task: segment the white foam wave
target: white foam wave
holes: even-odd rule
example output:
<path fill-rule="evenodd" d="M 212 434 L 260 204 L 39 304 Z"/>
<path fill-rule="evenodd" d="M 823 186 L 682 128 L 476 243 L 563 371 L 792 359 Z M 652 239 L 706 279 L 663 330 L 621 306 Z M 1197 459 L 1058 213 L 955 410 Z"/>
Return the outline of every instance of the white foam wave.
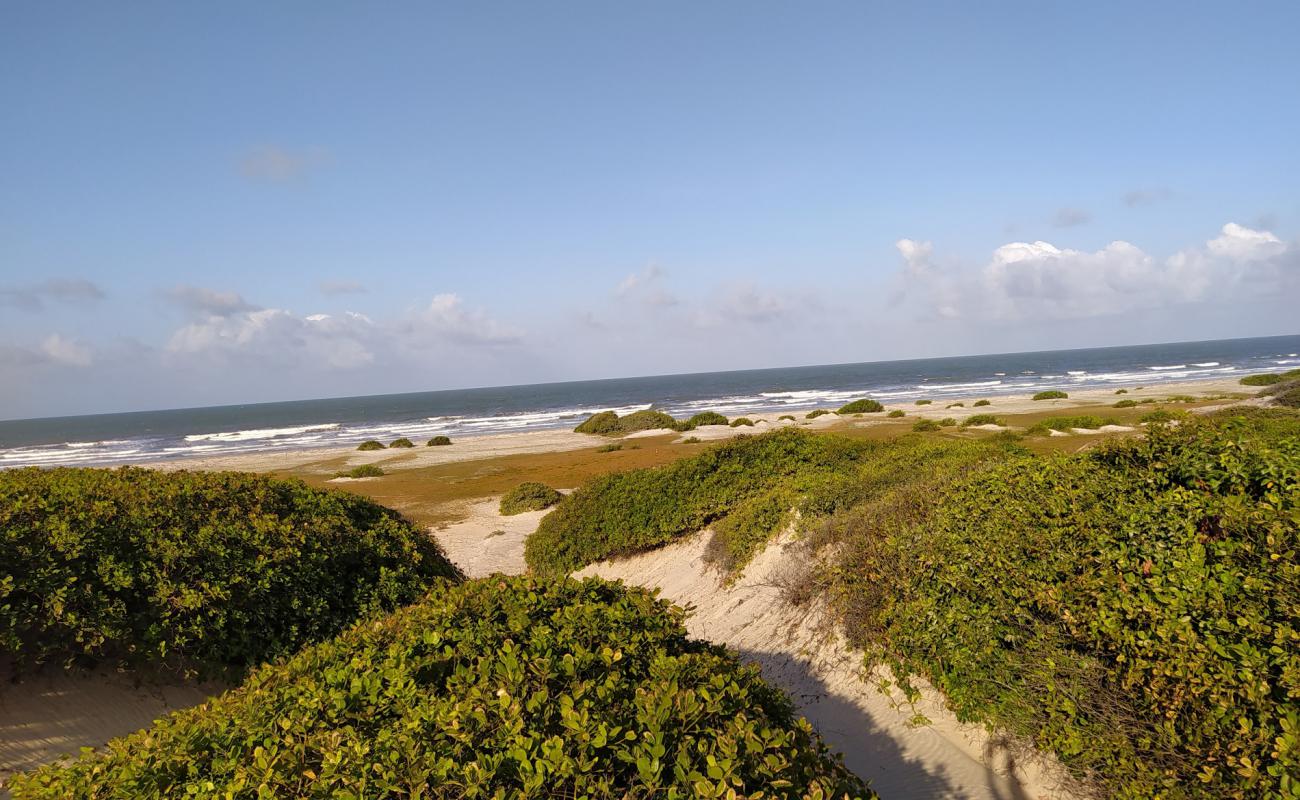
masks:
<path fill-rule="evenodd" d="M 1161 366 L 1148 366 L 1147 369 L 1157 371 L 1180 370 L 1187 369 L 1187 364 L 1179 364 L 1181 365 Z"/>
<path fill-rule="evenodd" d="M 1213 361 L 1211 362 L 1193 362 L 1191 366 L 1198 367 L 1213 367 L 1220 366 L 1220 362 Z"/>
<path fill-rule="evenodd" d="M 334 430 L 340 427 L 339 422 L 295 427 L 281 428 L 253 429 L 249 430 L 186 435 L 183 440 L 190 442 L 197 441 L 237 442 L 253 440 L 271 439 L 301 434 L 313 431 Z"/>

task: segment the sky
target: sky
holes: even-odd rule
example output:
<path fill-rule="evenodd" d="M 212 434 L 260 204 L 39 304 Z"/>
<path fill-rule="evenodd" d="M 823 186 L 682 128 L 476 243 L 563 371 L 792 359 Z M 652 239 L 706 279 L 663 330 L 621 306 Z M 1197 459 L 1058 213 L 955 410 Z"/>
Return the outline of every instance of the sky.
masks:
<path fill-rule="evenodd" d="M 956 2 L 285 3 L 7 2 L 0 12 L 0 419 L 670 373 L 1300 333 L 1300 56 L 1300 3 Z"/>

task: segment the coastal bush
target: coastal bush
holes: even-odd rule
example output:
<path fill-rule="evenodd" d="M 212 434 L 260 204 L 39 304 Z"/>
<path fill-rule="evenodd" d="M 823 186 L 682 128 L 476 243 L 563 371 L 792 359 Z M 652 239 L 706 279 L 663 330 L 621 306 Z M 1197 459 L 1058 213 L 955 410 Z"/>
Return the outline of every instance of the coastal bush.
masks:
<path fill-rule="evenodd" d="M 372 451 L 385 449 L 385 445 L 377 440 L 367 440 L 359 445 L 357 448 L 358 451 Z"/>
<path fill-rule="evenodd" d="M 939 456 L 933 440 L 914 436 L 878 443 L 782 428 L 766 434 L 734 440 L 665 466 L 605 475 L 593 479 L 560 502 L 525 542 L 525 559 L 531 571 L 540 575 L 562 575 L 595 561 L 648 550 L 711 526 L 715 532 L 709 556 L 728 570 L 738 569 L 796 517 L 809 521 L 861 501 L 862 497 L 904 476 L 912 464 L 922 464 Z M 944 457 L 955 452 L 988 454 L 987 448 L 968 443 L 976 449 L 958 451 L 947 445 L 940 449 Z"/>
<path fill-rule="evenodd" d="M 625 447 L 621 442 L 614 442 L 597 447 L 595 452 L 602 453 L 606 453 L 620 451 Z"/>
<path fill-rule="evenodd" d="M 943 427 L 953 427 L 958 425 L 957 420 L 951 417 L 942 418 L 939 422 L 939 425 Z"/>
<path fill-rule="evenodd" d="M 805 415 L 805 419 L 812 420 L 824 415 L 833 413 L 826 409 L 816 409 L 811 411 Z"/>
<path fill-rule="evenodd" d="M 1063 399 L 1068 398 L 1068 393 L 1057 390 L 1047 390 L 1036 393 L 1032 398 L 1035 401 L 1057 399 Z"/>
<path fill-rule="evenodd" d="M 1106 420 L 1090 415 L 1082 416 L 1065 416 L 1053 417 L 1039 421 L 1029 428 L 1026 433 L 1032 435 L 1048 435 L 1052 431 L 1068 431 L 1074 429 L 1089 429 L 1094 430 L 1108 424 Z"/>
<path fill-rule="evenodd" d="M 360 617 L 415 600 L 432 581 L 457 575 L 431 538 L 393 512 L 351 493 L 312 489 L 300 482 L 235 472 L 164 472 L 142 469 L 32 468 L 0 472 L 0 611 L 0 653 L 28 666 L 48 661 L 102 661 L 209 672 L 240 668 L 293 652 L 306 643 L 331 636 Z"/>
<path fill-rule="evenodd" d="M 919 419 L 913 425 L 913 431 L 918 432 L 929 432 L 941 430 L 941 425 L 936 421 L 929 419 Z"/>
<path fill-rule="evenodd" d="M 1124 399 L 1118 401 L 1113 404 L 1113 408 L 1130 408 L 1138 405 L 1137 401 L 1130 399 Z"/>
<path fill-rule="evenodd" d="M 1140 422 L 1146 424 L 1160 424 L 1182 420 L 1188 417 L 1187 413 L 1179 410 L 1157 409 L 1158 410 L 1145 414 L 1140 418 Z"/>
<path fill-rule="evenodd" d="M 499 510 L 502 515 L 513 515 L 530 511 L 536 511 L 548 508 L 556 504 L 563 498 L 562 494 L 553 488 L 541 482 L 529 481 L 520 484 L 505 494 L 500 501 Z"/>
<path fill-rule="evenodd" d="M 785 414 L 778 417 L 778 420 L 786 420 L 795 421 L 796 418 L 792 415 L 788 414 Z"/>
<path fill-rule="evenodd" d="M 641 410 L 620 418 L 614 411 L 604 411 L 593 415 L 575 428 L 575 432 L 603 435 L 621 435 L 638 431 L 664 428 L 677 430 L 683 429 L 677 420 L 664 412 L 652 410 Z"/>
<path fill-rule="evenodd" d="M 986 413 L 984 414 L 977 414 L 968 418 L 961 423 L 961 427 L 970 427 L 984 425 L 1004 425 L 1003 421 L 995 415 Z"/>
<path fill-rule="evenodd" d="M 748 418 L 744 417 L 740 417 L 731 421 L 730 426 L 734 428 L 744 426 L 750 427 L 754 426 L 754 422 Z"/>
<path fill-rule="evenodd" d="M 1300 377 L 1300 369 L 1294 369 L 1279 373 L 1271 373 L 1257 374 L 1244 377 L 1239 380 L 1240 385 L 1253 386 L 1272 386 L 1290 380 L 1294 380 Z"/>
<path fill-rule="evenodd" d="M 389 448 L 413 448 L 415 445 L 409 438 L 403 437 L 395 440 L 388 445 Z"/>
<path fill-rule="evenodd" d="M 965 404 L 962 402 L 955 402 L 947 405 L 944 409 L 959 408 L 964 408 Z"/>
<path fill-rule="evenodd" d="M 928 399 L 919 399 L 915 401 L 915 405 L 919 406 L 932 404 L 932 400 Z"/>
<path fill-rule="evenodd" d="M 991 405 L 991 401 L 985 399 L 981 399 L 973 402 L 973 407 L 982 407 Z"/>
<path fill-rule="evenodd" d="M 1128 390 L 1122 388 L 1117 390 L 1113 393 L 1116 395 L 1121 395 L 1128 394 Z"/>
<path fill-rule="evenodd" d="M 344 477 L 356 479 L 362 478 L 379 477 L 385 475 L 384 470 L 376 465 L 370 464 L 365 464 L 353 468 L 349 470 L 336 473 L 336 477 Z"/>
<path fill-rule="evenodd" d="M 425 599 L 253 673 L 245 684 L 195 708 L 179 711 L 97 753 L 15 778 L 14 792 L 20 798 L 327 797 L 349 798 L 730 797 L 830 798 L 875 796 L 826 747 L 785 695 L 725 648 L 687 638 L 684 612 L 644 590 L 593 579 L 582 581 L 497 576 L 435 588 Z"/>
<path fill-rule="evenodd" d="M 889 412 L 886 416 L 890 418 L 900 418 L 905 416 L 905 412 L 900 409 L 894 409 Z"/>
<path fill-rule="evenodd" d="M 685 426 L 682 430 L 692 430 L 697 427 L 708 425 L 727 425 L 729 421 L 727 417 L 719 413 L 712 411 L 706 411 L 695 414 L 686 421 Z"/>
<path fill-rule="evenodd" d="M 880 412 L 884 410 L 882 404 L 874 400 L 865 398 L 853 401 L 842 406 L 836 413 L 840 415 L 851 414 Z"/>
<path fill-rule="evenodd" d="M 607 435 L 619 433 L 619 417 L 615 411 L 604 411 L 594 414 L 574 428 L 574 432 L 602 435 Z"/>
<path fill-rule="evenodd" d="M 451 439 L 445 435 L 437 435 L 427 441 L 426 446 L 448 446 L 452 444 Z"/>
<path fill-rule="evenodd" d="M 1279 418 L 1236 416 L 1153 428 L 1142 438 L 1104 442 L 1088 454 L 1051 458 L 1019 457 L 945 480 L 910 484 L 827 521 L 821 539 L 836 556 L 828 585 L 850 640 L 867 651 L 870 665 L 889 665 L 905 688 L 916 674 L 941 689 L 958 716 L 1016 733 L 1055 753 L 1074 773 L 1095 783 L 1101 796 L 1132 798 L 1278 798 L 1295 796 L 1300 768 L 1300 530 L 1300 439 Z"/>
<path fill-rule="evenodd" d="M 1281 406 L 1291 408 L 1300 408 L 1300 386 L 1277 394 L 1273 397 L 1273 401 Z"/>

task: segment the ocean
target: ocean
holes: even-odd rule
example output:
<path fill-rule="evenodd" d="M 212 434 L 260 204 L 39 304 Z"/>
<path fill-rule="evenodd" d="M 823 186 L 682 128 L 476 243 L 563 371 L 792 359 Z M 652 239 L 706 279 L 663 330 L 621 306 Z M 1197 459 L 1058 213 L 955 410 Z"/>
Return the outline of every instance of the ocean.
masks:
<path fill-rule="evenodd" d="M 884 401 L 1035 392 L 1039 390 L 1134 386 L 1231 377 L 1300 367 L 1300 336 L 1274 337 L 702 373 L 139 412 L 7 421 L 0 421 L 0 466 L 109 465 L 265 450 L 352 445 L 371 438 L 386 441 L 403 436 L 418 440 L 441 434 L 453 437 L 516 431 L 571 428 L 592 413 L 608 409 L 623 413 L 654 407 L 679 417 L 710 409 L 731 416 L 748 412 L 835 407 L 864 395 Z"/>

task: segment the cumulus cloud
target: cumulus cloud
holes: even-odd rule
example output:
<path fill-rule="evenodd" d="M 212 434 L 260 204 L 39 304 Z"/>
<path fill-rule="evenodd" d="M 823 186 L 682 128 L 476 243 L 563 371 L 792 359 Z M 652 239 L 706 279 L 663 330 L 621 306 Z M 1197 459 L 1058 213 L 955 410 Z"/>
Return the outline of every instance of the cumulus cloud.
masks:
<path fill-rule="evenodd" d="M 53 278 L 40 283 L 20 286 L 0 287 L 0 304 L 31 311 L 41 310 L 47 301 L 66 303 L 87 303 L 102 300 L 106 296 L 101 288 L 91 281 L 80 279 Z"/>
<path fill-rule="evenodd" d="M 518 343 L 522 338 L 522 331 L 493 320 L 482 311 L 466 309 L 461 298 L 456 293 L 437 294 L 428 306 L 419 313 L 405 328 L 416 337 L 416 343 L 424 339 L 451 342 L 464 345 L 501 345 Z"/>
<path fill-rule="evenodd" d="M 239 172 L 248 179 L 275 183 L 288 183 L 301 179 L 314 170 L 328 163 L 329 155 L 324 149 L 315 147 L 296 150 L 268 145 L 255 148 L 242 155 L 238 163 Z"/>
<path fill-rule="evenodd" d="M 165 296 L 168 300 L 194 313 L 216 316 L 227 316 L 238 313 L 259 310 L 259 307 L 245 301 L 242 296 L 235 292 L 223 292 L 203 287 L 180 285 L 166 291 Z"/>
<path fill-rule="evenodd" d="M 367 288 L 359 282 L 347 280 L 324 280 L 319 285 L 319 289 L 323 294 L 330 295 L 362 294 L 367 292 Z"/>
<path fill-rule="evenodd" d="M 945 271 L 932 267 L 928 249 L 921 255 L 910 239 L 897 243 L 904 262 L 901 272 L 907 296 L 919 300 L 938 316 L 1005 321 L 1033 319 L 1073 319 L 1157 308 L 1175 304 L 1229 296 L 1244 289 L 1257 291 L 1270 286 L 1275 291 L 1294 291 L 1297 284 L 1297 248 L 1278 239 L 1274 234 L 1230 223 L 1223 227 L 1219 236 L 1198 247 L 1186 249 L 1164 259 L 1151 256 L 1132 243 L 1119 240 L 1092 252 L 1061 248 L 1044 241 L 1008 243 L 996 249 L 988 262 L 975 272 Z"/>
<path fill-rule="evenodd" d="M 1091 214 L 1085 210 L 1071 207 L 1066 207 L 1058 210 L 1053 218 L 1052 223 L 1055 227 L 1062 228 L 1068 228 L 1088 223 L 1092 218 Z"/>
<path fill-rule="evenodd" d="M 91 365 L 94 359 L 93 350 L 87 345 L 56 333 L 45 337 L 37 347 L 28 347 L 8 345 L 0 346 L 0 367 L 32 367 L 50 365 L 76 367 L 86 367 Z"/>

